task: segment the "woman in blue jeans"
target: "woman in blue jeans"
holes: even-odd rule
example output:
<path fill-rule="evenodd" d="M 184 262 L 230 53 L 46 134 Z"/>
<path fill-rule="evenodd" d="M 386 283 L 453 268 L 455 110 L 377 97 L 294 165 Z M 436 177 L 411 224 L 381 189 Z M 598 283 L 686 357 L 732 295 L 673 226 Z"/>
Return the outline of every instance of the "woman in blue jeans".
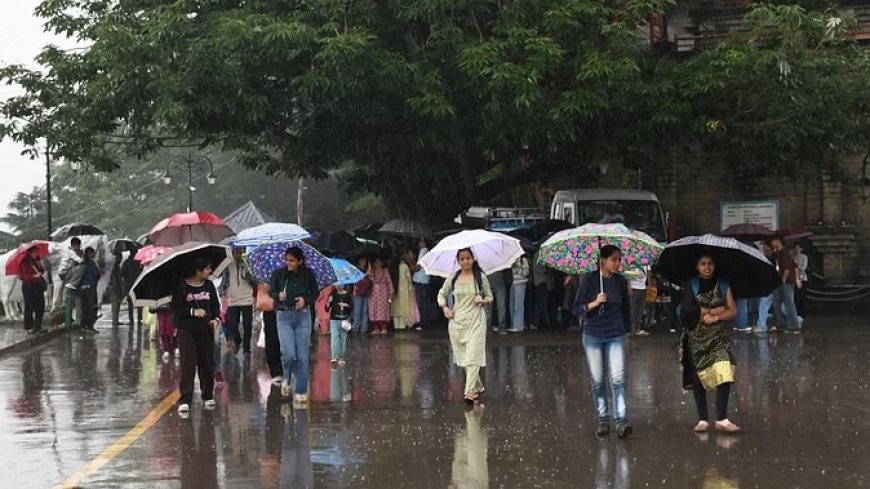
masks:
<path fill-rule="evenodd" d="M 276 270 L 272 275 L 270 282 L 270 293 L 275 302 L 278 334 L 280 345 L 284 379 L 281 389 L 283 397 L 289 397 L 291 390 L 290 381 L 295 369 L 294 401 L 298 403 L 308 402 L 309 347 L 312 323 L 311 307 L 316 301 L 319 291 L 313 272 L 305 266 L 303 251 L 296 246 L 285 251 L 285 267 Z"/>
<path fill-rule="evenodd" d="M 628 404 L 626 390 L 626 364 L 625 341 L 626 335 L 631 329 L 631 318 L 628 283 L 618 272 L 623 255 L 616 246 L 607 245 L 600 250 L 599 271 L 586 275 L 580 285 L 574 305 L 574 312 L 579 316 L 585 314 L 586 320 L 583 331 L 582 339 L 592 383 L 592 395 L 598 418 L 597 436 L 605 436 L 610 433 L 611 422 L 607 399 L 605 374 L 609 374 L 615 414 L 617 436 L 624 438 L 631 434 L 632 429 L 627 417 Z"/>

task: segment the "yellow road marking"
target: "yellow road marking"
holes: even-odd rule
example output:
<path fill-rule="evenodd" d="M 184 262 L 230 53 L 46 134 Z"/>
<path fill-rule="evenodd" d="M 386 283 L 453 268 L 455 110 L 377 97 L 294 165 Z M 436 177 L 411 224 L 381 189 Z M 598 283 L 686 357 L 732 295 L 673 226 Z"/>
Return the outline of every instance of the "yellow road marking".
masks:
<path fill-rule="evenodd" d="M 165 414 L 173 407 L 180 397 L 179 391 L 176 389 L 164 399 L 136 425 L 121 438 L 72 476 L 56 487 L 63 489 L 72 489 L 80 486 L 84 481 L 109 462 L 115 458 L 132 444 L 159 420 Z"/>

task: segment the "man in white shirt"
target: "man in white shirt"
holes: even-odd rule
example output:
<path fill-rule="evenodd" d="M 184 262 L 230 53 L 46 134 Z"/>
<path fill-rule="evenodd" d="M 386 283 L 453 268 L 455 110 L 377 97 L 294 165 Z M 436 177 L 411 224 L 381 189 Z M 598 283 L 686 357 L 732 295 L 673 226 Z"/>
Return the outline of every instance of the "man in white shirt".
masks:
<path fill-rule="evenodd" d="M 646 302 L 647 273 L 645 269 L 631 270 L 635 274 L 633 279 L 630 281 L 631 293 L 631 297 L 630 301 L 631 307 L 631 313 L 632 335 L 643 336 L 650 335 L 647 331 L 641 328 Z"/>
<path fill-rule="evenodd" d="M 420 263 L 429 251 L 429 244 L 426 238 L 421 238 L 418 245 L 419 249 L 415 270 L 412 279 L 414 285 L 416 300 L 420 317 L 420 323 L 416 327 L 417 331 L 421 329 L 421 325 L 427 323 L 430 319 L 430 307 L 429 288 L 430 278 L 422 268 Z"/>

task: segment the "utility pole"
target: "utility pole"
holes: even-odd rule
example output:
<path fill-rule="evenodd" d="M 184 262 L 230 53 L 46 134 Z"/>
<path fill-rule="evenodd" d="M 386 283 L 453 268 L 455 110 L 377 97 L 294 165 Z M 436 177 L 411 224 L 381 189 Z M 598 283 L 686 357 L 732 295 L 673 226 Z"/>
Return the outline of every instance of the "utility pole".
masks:
<path fill-rule="evenodd" d="M 304 178 L 300 177 L 297 183 L 297 203 L 296 207 L 297 215 L 297 225 L 302 226 L 303 224 L 303 196 L 305 188 L 304 185 Z"/>
<path fill-rule="evenodd" d="M 47 220 L 47 239 L 51 239 L 51 235 L 53 231 L 52 214 L 52 197 L 51 174 L 51 161 L 48 140 L 46 140 L 46 148 L 45 152 L 46 160 L 46 198 Z"/>

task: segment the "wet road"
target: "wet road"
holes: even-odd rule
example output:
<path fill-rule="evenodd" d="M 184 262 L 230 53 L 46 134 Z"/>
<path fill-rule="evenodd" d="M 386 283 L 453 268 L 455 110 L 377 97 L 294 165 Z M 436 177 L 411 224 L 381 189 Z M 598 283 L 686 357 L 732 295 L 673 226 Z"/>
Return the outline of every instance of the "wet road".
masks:
<path fill-rule="evenodd" d="M 271 386 L 261 357 L 223 355 L 222 364 L 226 381 L 217 391 L 218 409 L 209 413 L 196 401 L 190 419 L 180 419 L 173 408 L 114 458 L 90 475 L 80 487 L 183 488 L 253 488 L 358 487 L 362 488 L 635 487 L 743 488 L 764 487 L 860 487 L 868 484 L 870 398 L 868 386 L 870 325 L 843 318 L 816 325 L 803 335 L 740 336 L 734 342 L 739 365 L 730 418 L 745 430 L 740 435 L 694 435 L 695 414 L 691 394 L 680 392 L 674 349 L 677 336 L 664 334 L 634 340 L 630 346 L 629 385 L 630 416 L 636 432 L 629 440 L 596 439 L 587 377 L 577 335 L 540 333 L 490 337 L 485 406 L 467 412 L 462 403 L 462 375 L 448 366 L 449 354 L 445 332 L 405 333 L 386 338 L 350 337 L 348 367 L 336 371 L 329 367 L 328 341 L 320 341 L 312 371 L 311 408 L 294 411 Z M 164 363 L 145 332 L 103 327 L 99 336 L 57 338 L 40 349 L 0 359 L 0 438 L 2 487 L 53 487 L 63 482 L 105 452 L 176 388 L 177 368 L 173 362 Z"/>

